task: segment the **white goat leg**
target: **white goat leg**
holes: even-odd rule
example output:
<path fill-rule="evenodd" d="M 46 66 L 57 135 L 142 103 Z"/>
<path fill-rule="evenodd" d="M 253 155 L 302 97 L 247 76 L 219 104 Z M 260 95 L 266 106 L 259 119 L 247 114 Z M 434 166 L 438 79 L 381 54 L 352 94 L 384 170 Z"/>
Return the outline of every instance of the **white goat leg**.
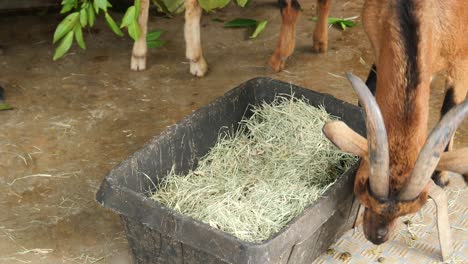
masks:
<path fill-rule="evenodd" d="M 190 73 L 196 76 L 201 77 L 205 75 L 208 69 L 208 67 L 202 53 L 200 34 L 200 21 L 202 13 L 202 9 L 199 4 L 197 0 L 185 0 L 185 26 L 184 31 L 186 46 L 186 56 L 190 63 Z"/>
<path fill-rule="evenodd" d="M 138 40 L 134 43 L 131 60 L 131 69 L 137 71 L 146 69 L 146 65 L 147 45 L 146 43 L 147 27 L 149 8 L 149 0 L 141 0 L 141 6 L 140 13 L 138 18 L 138 22 L 140 26 L 141 30 L 141 34 Z"/>
<path fill-rule="evenodd" d="M 446 195 L 443 189 L 435 184 L 434 182 L 430 181 L 429 195 L 432 199 L 436 205 L 437 217 L 437 224 L 439 240 L 442 256 L 443 261 L 448 261 L 453 253 L 453 249 L 452 245 L 450 225 L 448 215 L 448 204 Z"/>

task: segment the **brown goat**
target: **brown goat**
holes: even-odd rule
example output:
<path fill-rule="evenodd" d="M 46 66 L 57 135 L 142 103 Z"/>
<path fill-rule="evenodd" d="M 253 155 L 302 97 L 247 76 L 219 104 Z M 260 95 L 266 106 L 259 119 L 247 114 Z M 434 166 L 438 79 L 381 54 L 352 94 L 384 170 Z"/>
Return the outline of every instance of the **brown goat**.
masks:
<path fill-rule="evenodd" d="M 202 9 L 197 0 L 185 0 L 185 26 L 184 31 L 186 46 L 186 56 L 190 63 L 190 72 L 194 75 L 200 77 L 204 76 L 208 70 L 208 66 L 202 52 L 200 33 L 200 21 L 202 13 Z M 297 0 L 278 0 L 281 9 L 282 21 L 279 37 L 276 48 L 269 62 L 271 66 L 275 71 L 279 71 L 284 68 L 286 59 L 291 55 L 294 50 L 295 42 L 295 30 L 296 24 L 300 11 L 300 6 Z M 131 70 L 146 70 L 146 59 L 147 51 L 146 40 L 149 5 L 150 0 L 141 0 L 141 7 L 138 21 L 141 28 L 141 34 L 138 40 L 134 43 L 131 60 Z M 318 19 L 314 34 L 314 42 L 313 49 L 318 52 L 324 52 L 327 48 L 327 41 L 328 35 L 327 20 L 330 0 L 317 0 Z"/>
<path fill-rule="evenodd" d="M 352 75 L 348 76 L 365 109 L 368 141 L 361 137 L 342 123 L 333 122 L 324 126 L 324 132 L 338 147 L 361 156 L 362 160 L 356 176 L 354 191 L 361 203 L 366 207 L 364 215 L 364 231 L 366 238 L 376 244 L 387 241 L 397 218 L 403 215 L 417 212 L 425 203 L 429 194 L 437 204 L 439 234 L 444 260 L 450 255 L 450 234 L 444 194 L 430 179 L 434 169 L 453 171 L 465 175 L 465 180 L 468 173 L 467 149 L 442 154 L 448 143 L 448 150 L 452 150 L 453 135 L 457 127 L 468 114 L 468 101 L 465 100 L 468 87 L 468 16 L 465 0 L 394 0 L 388 1 L 366 0 L 362 15 L 364 27 L 373 47 L 377 72 L 377 85 L 375 99 L 362 81 Z M 441 112 L 444 117 L 428 138 L 426 134 L 428 121 L 430 86 L 433 75 L 444 70 L 447 72 L 446 95 Z M 443 173 L 439 174 L 434 181 L 444 186 L 448 182 Z"/>

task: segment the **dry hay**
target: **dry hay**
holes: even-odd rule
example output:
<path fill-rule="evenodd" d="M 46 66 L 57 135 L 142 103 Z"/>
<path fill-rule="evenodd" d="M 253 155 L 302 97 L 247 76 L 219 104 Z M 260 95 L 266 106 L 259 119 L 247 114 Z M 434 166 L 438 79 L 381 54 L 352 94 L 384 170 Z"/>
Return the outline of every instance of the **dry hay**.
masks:
<path fill-rule="evenodd" d="M 268 239 L 271 235 L 277 232 L 314 201 L 352 164 L 356 161 L 355 157 L 342 152 L 330 143 L 322 133 L 322 127 L 327 120 L 334 119 L 322 107 L 318 108 L 311 106 L 304 100 L 299 100 L 289 96 L 278 96 L 272 104 L 265 103 L 258 107 L 253 106 L 253 114 L 250 118 L 241 120 L 239 129 L 233 133 L 220 133 L 217 143 L 199 163 L 197 168 L 186 175 L 176 175 L 173 170 L 161 183 L 157 192 L 152 194 L 153 199 L 168 207 L 233 235 L 245 241 L 258 242 Z"/>

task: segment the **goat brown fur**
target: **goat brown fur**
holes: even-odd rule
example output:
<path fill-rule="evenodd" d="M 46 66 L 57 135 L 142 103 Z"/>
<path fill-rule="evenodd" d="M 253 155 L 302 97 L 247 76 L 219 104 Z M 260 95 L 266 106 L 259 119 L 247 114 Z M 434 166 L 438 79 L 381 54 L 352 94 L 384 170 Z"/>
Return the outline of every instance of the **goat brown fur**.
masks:
<path fill-rule="evenodd" d="M 363 159 L 357 174 L 355 184 L 355 193 L 368 210 L 364 220 L 364 230 L 368 239 L 377 244 L 384 242 L 388 239 L 388 231 L 377 234 L 377 230 L 384 228 L 392 229 L 394 219 L 402 215 L 417 212 L 427 200 L 427 187 L 412 201 L 398 201 L 398 194 L 407 184 L 417 158 L 426 139 L 429 108 L 430 85 L 433 75 L 445 70 L 447 74 L 447 89 L 452 89 L 452 107 L 462 102 L 466 96 L 468 85 L 468 20 L 468 12 L 466 12 L 466 3 L 462 0 L 441 1 L 437 0 L 395 0 L 389 1 L 367 0 L 364 5 L 362 15 L 364 27 L 373 47 L 377 69 L 377 87 L 375 96 L 383 117 L 388 137 L 389 152 L 390 190 L 388 200 L 382 201 L 375 197 L 368 188 L 369 168 L 367 159 Z"/>

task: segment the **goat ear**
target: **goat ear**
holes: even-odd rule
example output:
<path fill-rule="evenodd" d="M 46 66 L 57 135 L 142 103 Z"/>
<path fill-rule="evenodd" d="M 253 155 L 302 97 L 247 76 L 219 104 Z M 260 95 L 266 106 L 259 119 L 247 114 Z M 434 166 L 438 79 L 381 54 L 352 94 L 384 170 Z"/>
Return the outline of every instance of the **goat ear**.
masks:
<path fill-rule="evenodd" d="M 349 127 L 344 122 L 340 121 L 330 121 L 325 124 L 322 130 L 326 137 L 336 146 L 343 151 L 362 157 L 367 158 L 368 149 L 367 144 L 367 140 Z"/>
<path fill-rule="evenodd" d="M 468 174 L 468 148 L 459 149 L 452 151 L 446 152 L 442 152 L 440 160 L 437 166 L 437 171 L 449 171 L 464 175 Z"/>

